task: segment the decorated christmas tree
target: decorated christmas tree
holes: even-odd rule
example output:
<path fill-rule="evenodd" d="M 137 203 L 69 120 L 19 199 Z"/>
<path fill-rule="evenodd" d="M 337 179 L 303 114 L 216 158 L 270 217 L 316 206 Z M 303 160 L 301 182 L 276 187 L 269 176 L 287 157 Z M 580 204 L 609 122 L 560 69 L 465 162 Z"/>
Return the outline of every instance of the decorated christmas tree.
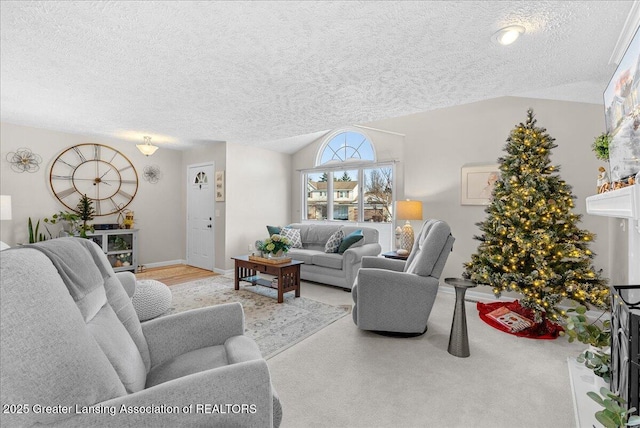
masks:
<path fill-rule="evenodd" d="M 533 311 L 536 322 L 546 319 L 553 321 L 565 316 L 564 312 L 558 306 L 561 301 L 568 298 L 588 307 L 592 305 L 603 309 L 608 306 L 608 288 L 605 281 L 592 265 L 593 254 L 589 249 L 589 244 L 595 238 L 593 234 L 577 226 L 581 216 L 572 212 L 575 197 L 571 192 L 571 187 L 557 175 L 558 168 L 552 165 L 550 160 L 551 150 L 557 146 L 544 128 L 537 127 L 532 110 L 528 110 L 526 123 L 520 123 L 511 132 L 504 149 L 507 154 L 500 158 L 500 176 L 492 192 L 492 200 L 485 210 L 487 218 L 478 225 L 483 234 L 473 237 L 480 241 L 477 251 L 465 265 L 465 277 L 478 283 L 492 286 L 494 294 L 499 297 L 504 291 L 513 291 L 523 294 L 519 304 Z"/>

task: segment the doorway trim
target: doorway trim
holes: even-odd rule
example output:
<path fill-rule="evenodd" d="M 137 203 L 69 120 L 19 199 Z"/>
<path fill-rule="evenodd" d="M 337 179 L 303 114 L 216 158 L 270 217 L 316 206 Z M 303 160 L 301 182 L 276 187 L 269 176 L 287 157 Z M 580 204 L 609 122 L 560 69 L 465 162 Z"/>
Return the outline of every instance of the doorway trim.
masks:
<path fill-rule="evenodd" d="M 214 190 L 214 196 L 215 194 L 215 161 L 209 161 L 200 163 L 190 164 L 186 166 L 186 216 L 185 222 L 186 234 L 186 248 L 185 261 L 187 265 L 189 265 L 191 244 L 190 239 L 190 212 L 191 208 L 190 197 L 190 188 L 191 184 L 190 179 L 190 171 L 192 168 L 205 167 L 211 167 L 213 172 L 212 176 L 210 178 L 210 184 Z M 215 212 L 216 208 L 215 197 L 213 197 L 211 201 L 211 211 L 212 237 L 211 250 L 213 264 L 209 269 L 214 272 L 216 271 L 215 262 L 215 238 L 216 234 L 215 229 L 216 220 Z"/>

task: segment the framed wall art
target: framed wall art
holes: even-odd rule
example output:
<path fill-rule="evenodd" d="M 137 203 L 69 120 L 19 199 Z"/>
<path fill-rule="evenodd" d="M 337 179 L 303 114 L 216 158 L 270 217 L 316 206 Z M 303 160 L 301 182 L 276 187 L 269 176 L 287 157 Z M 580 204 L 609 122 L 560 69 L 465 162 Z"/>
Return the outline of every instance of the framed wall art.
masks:
<path fill-rule="evenodd" d="M 215 171 L 215 202 L 221 202 L 225 201 L 225 180 L 224 171 Z"/>
<path fill-rule="evenodd" d="M 491 199 L 491 196 L 495 182 L 500 178 L 499 164 L 470 164 L 462 166 L 461 171 L 461 205 L 488 205 Z"/>

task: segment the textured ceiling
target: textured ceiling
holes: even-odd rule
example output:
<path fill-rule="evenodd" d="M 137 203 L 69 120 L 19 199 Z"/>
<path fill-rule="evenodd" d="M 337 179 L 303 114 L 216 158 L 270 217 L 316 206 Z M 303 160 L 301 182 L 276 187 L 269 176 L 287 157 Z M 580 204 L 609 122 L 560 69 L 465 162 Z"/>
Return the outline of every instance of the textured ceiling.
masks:
<path fill-rule="evenodd" d="M 328 2 L 298 1 L 267 2 L 73 1 L 0 2 L 1 66 L 0 112 L 2 121 L 76 133 L 112 136 L 138 142 L 147 134 L 161 147 L 181 148 L 209 141 L 226 141 L 263 147 L 290 153 L 309 143 L 325 130 L 507 95 L 550 98 L 601 104 L 602 93 L 616 66 L 608 63 L 633 2 L 538 1 Z M 515 23 L 526 27 L 526 34 L 511 47 L 493 45 L 491 35 L 501 27 Z"/>

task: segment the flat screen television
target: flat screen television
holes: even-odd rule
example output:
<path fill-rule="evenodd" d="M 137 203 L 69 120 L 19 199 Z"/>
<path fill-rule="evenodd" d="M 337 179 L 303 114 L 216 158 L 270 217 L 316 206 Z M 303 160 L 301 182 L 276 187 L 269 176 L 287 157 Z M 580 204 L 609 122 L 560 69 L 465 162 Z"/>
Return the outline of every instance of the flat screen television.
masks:
<path fill-rule="evenodd" d="M 631 176 L 635 176 L 640 170 L 640 33 L 637 29 L 635 34 L 619 64 L 604 93 L 604 99 L 606 130 L 610 137 L 609 151 L 610 175 L 612 181 L 623 181 Z"/>

